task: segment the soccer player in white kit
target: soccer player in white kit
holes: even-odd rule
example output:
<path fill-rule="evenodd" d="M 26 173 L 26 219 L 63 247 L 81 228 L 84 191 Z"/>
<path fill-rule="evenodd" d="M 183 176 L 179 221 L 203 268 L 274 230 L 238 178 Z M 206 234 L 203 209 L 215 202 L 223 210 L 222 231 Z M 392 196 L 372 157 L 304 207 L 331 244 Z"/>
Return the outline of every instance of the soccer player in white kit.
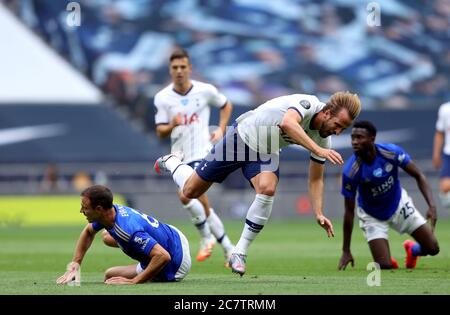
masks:
<path fill-rule="evenodd" d="M 436 123 L 436 130 L 434 138 L 434 142 L 432 160 L 433 164 L 436 169 L 440 169 L 440 197 L 441 203 L 446 209 L 450 209 L 450 101 L 440 106 Z"/>
<path fill-rule="evenodd" d="M 194 198 L 204 193 L 215 182 L 221 182 L 232 172 L 239 168 L 255 190 L 256 196 L 247 213 L 245 225 L 239 241 L 234 249 L 229 262 L 233 272 L 242 275 L 246 272 L 246 261 L 248 248 L 269 219 L 271 212 L 279 176 L 278 159 L 279 149 L 292 144 L 299 144 L 311 152 L 308 187 L 317 221 L 326 231 L 328 236 L 334 236 L 333 225 L 323 214 L 324 161 L 328 160 L 334 164 L 343 164 L 343 160 L 339 153 L 331 149 L 330 135 L 337 135 L 350 126 L 361 110 L 360 100 L 357 96 L 347 92 L 339 92 L 334 94 L 326 104 L 319 101 L 317 97 L 312 95 L 298 94 L 283 96 L 270 100 L 257 108 L 238 117 L 233 127 L 228 129 L 226 136 L 215 146 L 195 170 L 185 164 L 174 154 L 163 156 L 156 161 L 154 169 L 162 169 L 170 171 L 175 182 L 187 197 Z"/>
<path fill-rule="evenodd" d="M 213 85 L 189 79 L 193 69 L 188 54 L 184 49 L 179 49 L 171 54 L 170 59 L 169 71 L 173 82 L 155 95 L 154 102 L 156 109 L 155 120 L 157 135 L 162 138 L 171 136 L 171 152 L 182 152 L 184 156 L 183 162 L 195 168 L 208 152 L 214 143 L 220 140 L 224 133 L 232 111 L 232 104 Z M 217 239 L 223 248 L 227 264 L 229 257 L 234 246 L 229 239 L 225 231 L 223 223 L 209 204 L 206 194 L 201 194 L 193 198 L 188 198 L 179 191 L 179 197 L 184 207 L 190 214 L 193 222 L 201 235 L 200 249 L 196 257 L 197 261 L 202 261 L 210 256 L 212 247 Z M 219 127 L 210 133 L 209 123 L 211 106 L 220 109 L 220 116 Z"/>

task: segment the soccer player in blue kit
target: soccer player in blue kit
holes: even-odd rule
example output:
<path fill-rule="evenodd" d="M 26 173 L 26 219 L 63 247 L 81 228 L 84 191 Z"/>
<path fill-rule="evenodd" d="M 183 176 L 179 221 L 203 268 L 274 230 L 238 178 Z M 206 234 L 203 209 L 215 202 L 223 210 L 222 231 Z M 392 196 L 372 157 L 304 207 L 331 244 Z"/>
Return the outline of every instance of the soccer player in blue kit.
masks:
<path fill-rule="evenodd" d="M 80 266 L 87 251 L 90 247 L 98 230 L 105 229 L 125 254 L 139 262 L 138 264 L 112 267 L 106 270 L 104 283 L 109 284 L 133 284 L 144 283 L 148 281 L 157 281 L 164 282 L 182 280 L 188 273 L 191 266 L 191 260 L 188 241 L 181 231 L 173 226 L 163 223 L 154 218 L 129 207 L 113 204 L 113 195 L 109 188 L 101 185 L 94 185 L 84 190 L 81 194 L 81 212 L 89 222 L 82 232 L 78 240 L 72 261 L 68 266 L 66 273 L 57 279 L 58 284 L 70 283 L 80 271 Z"/>
<path fill-rule="evenodd" d="M 424 175 L 403 149 L 397 145 L 375 143 L 377 129 L 370 121 L 360 121 L 354 123 L 351 136 L 354 153 L 345 163 L 342 178 L 342 194 L 345 199 L 345 209 L 343 231 L 343 253 L 340 259 L 338 268 L 343 271 L 350 262 L 354 266 L 354 259 L 350 251 L 350 247 L 354 215 L 356 193 L 358 192 L 358 200 L 357 215 L 374 260 L 383 269 L 393 269 L 398 268 L 398 264 L 390 255 L 388 239 L 388 228 L 392 228 L 401 234 L 406 233 L 410 234 L 416 241 L 408 240 L 403 243 L 406 253 L 405 268 L 415 268 L 418 256 L 435 255 L 439 253 L 439 245 L 433 233 L 437 218 L 435 205 L 430 187 Z M 430 220 L 431 227 L 415 207 L 405 189 L 401 187 L 398 175 L 399 167 L 415 179 L 420 190 L 429 208 L 425 217 Z"/>

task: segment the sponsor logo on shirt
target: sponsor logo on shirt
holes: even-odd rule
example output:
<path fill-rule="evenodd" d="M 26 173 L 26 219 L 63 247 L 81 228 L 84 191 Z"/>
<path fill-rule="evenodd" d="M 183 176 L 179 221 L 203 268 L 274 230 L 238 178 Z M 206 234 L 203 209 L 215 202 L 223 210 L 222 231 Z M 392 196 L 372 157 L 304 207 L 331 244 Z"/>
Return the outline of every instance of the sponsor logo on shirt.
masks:
<path fill-rule="evenodd" d="M 145 240 L 140 237 L 136 236 L 135 235 L 134 242 L 136 243 L 140 245 L 141 245 L 141 249 L 145 249 L 146 246 L 149 240 L 150 239 L 145 239 Z"/>
<path fill-rule="evenodd" d="M 393 167 L 394 166 L 390 163 L 386 163 L 384 169 L 385 167 L 385 171 L 389 173 L 390 172 L 392 171 Z"/>
<path fill-rule="evenodd" d="M 301 100 L 300 103 L 301 106 L 306 109 L 309 109 L 311 106 L 310 102 L 306 100 Z"/>
<path fill-rule="evenodd" d="M 389 177 L 385 182 L 380 185 L 371 188 L 372 196 L 374 197 L 385 194 L 386 193 L 394 186 L 394 178 L 393 176 L 389 176 Z"/>
<path fill-rule="evenodd" d="M 380 177 L 382 176 L 382 172 L 383 172 L 381 168 L 377 168 L 379 169 L 375 169 L 373 172 L 373 175 L 376 177 Z"/>
<path fill-rule="evenodd" d="M 125 208 L 121 206 L 118 207 L 119 214 L 123 217 L 127 217 L 128 215 L 128 214 Z"/>
<path fill-rule="evenodd" d="M 188 105 L 189 101 L 189 99 L 182 99 L 181 102 L 182 105 L 184 106 Z"/>

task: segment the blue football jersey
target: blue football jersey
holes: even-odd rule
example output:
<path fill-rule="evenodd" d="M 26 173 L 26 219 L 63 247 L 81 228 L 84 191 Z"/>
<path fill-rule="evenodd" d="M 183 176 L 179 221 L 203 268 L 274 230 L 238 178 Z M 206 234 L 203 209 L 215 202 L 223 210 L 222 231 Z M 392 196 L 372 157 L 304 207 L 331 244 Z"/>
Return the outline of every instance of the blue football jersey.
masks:
<path fill-rule="evenodd" d="M 398 167 L 404 167 L 410 162 L 410 156 L 399 146 L 392 144 L 375 144 L 377 153 L 374 162 L 369 165 L 353 154 L 349 160 L 345 163 L 342 178 L 342 186 L 341 191 L 342 195 L 348 198 L 355 199 L 357 191 L 358 193 L 358 204 L 370 215 L 380 220 L 387 220 L 393 215 L 397 208 L 401 197 L 401 188 L 398 176 Z"/>
<path fill-rule="evenodd" d="M 106 229 L 109 233 L 116 241 L 124 253 L 141 263 L 141 267 L 145 269 L 150 261 L 149 253 L 157 243 L 164 248 L 171 255 L 171 260 L 153 280 L 158 281 L 171 281 L 175 280 L 175 275 L 181 264 L 183 256 L 183 252 L 179 234 L 170 226 L 136 210 L 125 206 L 114 204 L 114 208 L 116 212 L 115 223 L 111 229 Z M 91 224 L 95 230 L 98 231 L 105 227 L 96 221 Z"/>

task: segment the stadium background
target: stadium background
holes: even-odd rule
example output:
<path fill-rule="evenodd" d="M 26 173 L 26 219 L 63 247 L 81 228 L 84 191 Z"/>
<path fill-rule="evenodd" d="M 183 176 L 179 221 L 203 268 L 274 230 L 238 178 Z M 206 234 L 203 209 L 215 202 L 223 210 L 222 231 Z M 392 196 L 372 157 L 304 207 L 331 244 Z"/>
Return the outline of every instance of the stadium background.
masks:
<path fill-rule="evenodd" d="M 234 103 L 233 118 L 271 98 L 288 93 L 316 94 L 323 101 L 336 91 L 347 90 L 358 93 L 363 103 L 361 118 L 372 120 L 379 128 L 379 142 L 394 142 L 402 146 L 413 156 L 428 178 L 438 205 L 439 218 L 446 219 L 450 214 L 440 206 L 438 198 L 438 173 L 431 165 L 432 142 L 439 104 L 450 100 L 450 0 L 425 1 L 388 0 L 376 1 L 381 7 L 381 26 L 368 25 L 368 2 L 348 0 L 319 1 L 303 0 L 262 1 L 242 0 L 227 1 L 179 0 L 90 0 L 76 1 L 81 11 L 67 7 L 70 1 L 30 0 L 0 0 L 0 202 L 0 227 L 7 228 L 28 225 L 83 223 L 83 218 L 78 214 L 80 189 L 92 183 L 106 184 L 119 195 L 117 199 L 166 221 L 189 221 L 175 194 L 175 186 L 170 178 L 156 176 L 152 169 L 154 159 L 169 151 L 169 143 L 158 139 L 155 133 L 153 95 L 170 82 L 167 65 L 170 52 L 178 45 L 189 50 L 194 69 L 193 78 L 213 83 Z M 313 217 L 306 186 L 309 155 L 301 148 L 292 147 L 282 151 L 281 179 L 271 218 L 300 223 Z M 229 222 L 238 222 L 240 227 L 248 206 L 253 198 L 253 191 L 237 171 L 221 185 L 213 185 L 209 195 L 217 212 Z M 343 200 L 339 193 L 341 168 L 327 165 L 324 212 L 336 220 L 343 216 Z M 403 173 L 401 179 L 421 212 L 425 212 L 425 203 L 413 180 Z M 349 131 L 333 140 L 334 146 L 347 159 L 351 154 Z M 218 123 L 218 113 L 213 110 L 211 124 Z M 80 12 L 80 26 L 75 24 Z"/>
<path fill-rule="evenodd" d="M 195 78 L 213 83 L 235 104 L 233 118 L 270 98 L 289 93 L 313 93 L 325 101 L 334 91 L 349 90 L 358 93 L 363 101 L 362 117 L 374 121 L 380 129 L 379 141 L 393 141 L 405 147 L 425 171 L 437 197 L 437 174 L 430 162 L 433 135 L 438 106 L 450 98 L 449 68 L 450 64 L 449 33 L 450 3 L 442 0 L 429 4 L 422 1 L 377 1 L 381 9 L 381 26 L 368 26 L 368 3 L 346 0 L 326 1 L 284 1 L 280 3 L 253 1 L 80 1 L 80 26 L 74 25 L 74 9 L 66 6 L 70 1 L 1 1 L 1 41 L 6 44 L 0 51 L 2 74 L 0 80 L 0 195 L 73 194 L 87 182 L 105 183 L 136 207 L 153 211 L 164 219 L 185 216 L 174 193 L 175 188 L 169 177 L 156 177 L 152 170 L 152 161 L 169 150 L 168 142 L 159 140 L 155 135 L 152 96 L 169 82 L 166 59 L 176 44 L 186 48 L 191 54 Z M 297 218 L 312 215 L 306 189 L 307 153 L 290 147 L 282 155 L 280 187 L 272 216 Z M 222 185 L 214 185 L 211 198 L 223 217 L 242 218 L 253 194 L 248 185 L 237 172 Z M 342 201 L 339 195 L 339 168 L 329 166 L 326 180 L 326 210 L 331 217 L 342 214 Z M 335 147 L 347 158 L 351 153 L 348 133 L 334 140 Z M 414 182 L 405 175 L 402 181 L 422 210 L 424 204 Z M 218 123 L 218 112 L 213 110 L 212 124 Z M 53 176 L 55 182 L 53 186 L 45 182 Z M 440 207 L 440 217 L 448 216 Z"/>

